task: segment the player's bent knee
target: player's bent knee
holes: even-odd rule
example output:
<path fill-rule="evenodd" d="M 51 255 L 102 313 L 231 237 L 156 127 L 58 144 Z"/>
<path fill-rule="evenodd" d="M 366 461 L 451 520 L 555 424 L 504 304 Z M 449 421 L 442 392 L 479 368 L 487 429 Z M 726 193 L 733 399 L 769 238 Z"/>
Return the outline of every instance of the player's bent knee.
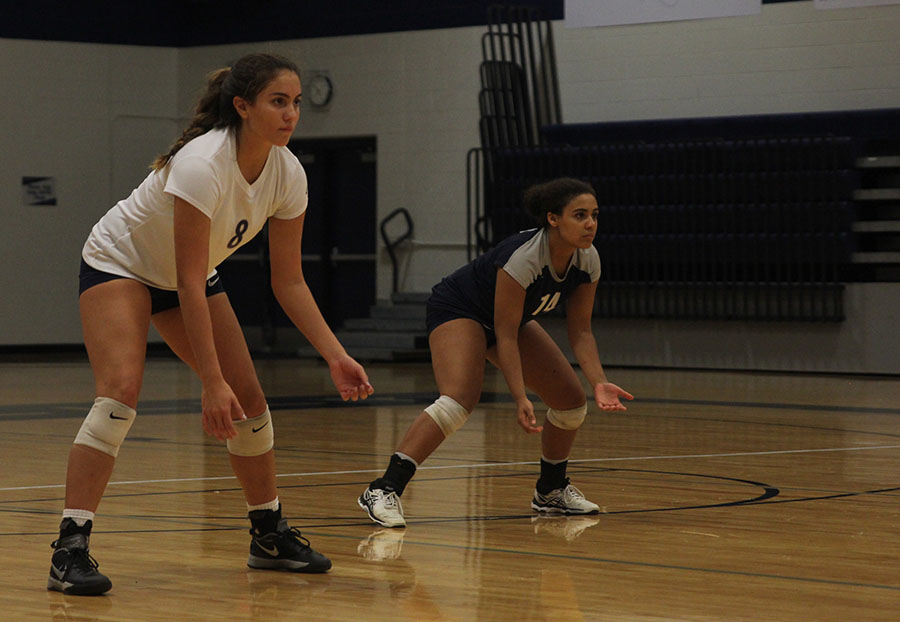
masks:
<path fill-rule="evenodd" d="M 461 427 L 467 419 L 470 413 L 461 405 L 452 398 L 443 394 L 431 405 L 424 410 L 435 422 L 439 426 L 445 437 L 448 437 Z"/>
<path fill-rule="evenodd" d="M 128 406 L 110 398 L 97 396 L 91 409 L 83 422 L 73 443 L 87 446 L 112 456 L 116 457 L 121 446 L 136 416 L 136 411 Z"/>
<path fill-rule="evenodd" d="M 580 407 L 566 410 L 557 410 L 549 408 L 546 415 L 547 420 L 556 427 L 565 430 L 573 430 L 577 429 L 583 424 L 587 411 L 587 405 L 585 404 Z"/>
<path fill-rule="evenodd" d="M 274 431 L 270 411 L 268 406 L 262 415 L 255 417 L 232 422 L 238 432 L 235 437 L 227 440 L 227 446 L 229 453 L 237 456 L 250 457 L 261 455 L 266 453 L 274 447 Z"/>

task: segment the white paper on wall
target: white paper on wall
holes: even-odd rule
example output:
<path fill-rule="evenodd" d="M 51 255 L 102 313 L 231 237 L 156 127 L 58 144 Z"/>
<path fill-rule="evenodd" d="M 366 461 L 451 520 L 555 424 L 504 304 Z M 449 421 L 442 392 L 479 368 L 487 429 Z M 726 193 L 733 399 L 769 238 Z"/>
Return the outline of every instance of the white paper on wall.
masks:
<path fill-rule="evenodd" d="M 900 0 L 815 0 L 815 9 L 832 9 L 856 7 L 896 4 L 900 4 Z"/>
<path fill-rule="evenodd" d="M 22 188 L 23 204 L 26 206 L 53 206 L 57 205 L 56 181 L 55 177 L 42 176 L 22 176 Z"/>
<path fill-rule="evenodd" d="M 762 0 L 578 0 L 565 0 L 565 26 L 571 28 L 685 20 L 759 14 L 761 10 Z"/>

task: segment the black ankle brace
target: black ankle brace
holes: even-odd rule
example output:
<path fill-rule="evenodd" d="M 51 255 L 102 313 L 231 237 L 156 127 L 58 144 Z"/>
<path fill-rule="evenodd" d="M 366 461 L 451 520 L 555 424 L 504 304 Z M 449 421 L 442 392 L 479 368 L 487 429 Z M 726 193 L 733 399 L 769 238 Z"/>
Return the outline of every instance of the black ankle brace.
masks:
<path fill-rule="evenodd" d="M 277 510 L 256 510 L 248 512 L 252 527 L 258 534 L 263 534 L 275 532 L 282 517 L 280 504 Z"/>
<path fill-rule="evenodd" d="M 540 464 L 541 466 L 541 473 L 538 481 L 536 487 L 540 494 L 546 494 L 558 488 L 566 487 L 567 483 L 566 471 L 568 462 L 567 460 L 556 464 L 549 463 L 542 459 Z"/>
<path fill-rule="evenodd" d="M 403 459 L 398 454 L 392 455 L 387 468 L 383 476 L 375 480 L 370 484 L 370 488 L 375 489 L 382 489 L 395 492 L 401 496 L 405 488 L 416 472 L 416 465 L 409 460 Z"/>
<path fill-rule="evenodd" d="M 59 534 L 60 540 L 69 536 L 78 534 L 86 536 L 90 536 L 92 528 L 92 520 L 87 520 L 83 526 L 79 526 L 74 519 L 68 517 L 61 520 Z"/>

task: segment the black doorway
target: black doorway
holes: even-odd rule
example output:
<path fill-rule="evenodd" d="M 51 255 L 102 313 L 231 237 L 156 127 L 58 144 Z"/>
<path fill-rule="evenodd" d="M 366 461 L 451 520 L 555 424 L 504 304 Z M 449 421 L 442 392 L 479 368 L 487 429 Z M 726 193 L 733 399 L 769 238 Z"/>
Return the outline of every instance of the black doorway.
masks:
<path fill-rule="evenodd" d="M 308 175 L 309 205 L 306 213 L 302 246 L 304 276 L 329 326 L 336 330 L 346 318 L 366 316 L 376 296 L 376 137 L 293 139 L 287 147 L 298 157 Z M 299 335 L 276 301 L 269 285 L 268 251 L 265 228 L 258 237 L 240 249 L 219 268 L 235 313 L 244 328 L 261 328 L 260 344 L 248 330 L 248 342 L 251 348 L 271 351 L 295 349 Z"/>
<path fill-rule="evenodd" d="M 375 137 L 350 137 L 352 138 L 294 139 L 288 146 L 298 157 L 306 170 L 309 182 L 309 206 L 304 228 L 303 253 L 304 274 L 327 321 L 333 328 L 347 318 L 367 315 L 369 306 L 375 303 L 376 285 L 376 141 Z"/>

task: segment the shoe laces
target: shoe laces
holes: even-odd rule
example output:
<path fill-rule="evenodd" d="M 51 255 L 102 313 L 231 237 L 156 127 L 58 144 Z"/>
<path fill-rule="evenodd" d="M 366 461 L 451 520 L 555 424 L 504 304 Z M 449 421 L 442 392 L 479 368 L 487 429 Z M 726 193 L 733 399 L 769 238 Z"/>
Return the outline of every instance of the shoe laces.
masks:
<path fill-rule="evenodd" d="M 573 485 L 567 483 L 567 484 L 564 490 L 566 495 L 572 499 L 579 500 L 584 500 L 585 498 L 584 494 L 576 487 Z"/>
<path fill-rule="evenodd" d="M 304 548 L 310 549 L 311 547 L 309 540 L 301 535 L 300 529 L 296 527 L 290 527 L 288 530 L 279 532 L 284 538 L 292 541 Z"/>
<path fill-rule="evenodd" d="M 399 499 L 395 491 L 389 491 L 391 492 L 382 493 L 382 498 L 385 508 L 391 509 L 395 509 L 399 507 Z"/>
<path fill-rule="evenodd" d="M 298 547 L 302 549 L 311 549 L 311 545 L 308 539 L 301 535 L 300 529 L 296 527 L 282 528 L 276 531 L 263 534 L 258 533 L 256 530 L 251 528 L 250 533 L 253 538 L 258 541 L 268 541 L 274 544 L 279 543 L 287 544 L 290 547 Z"/>
<path fill-rule="evenodd" d="M 250 533 L 253 538 L 257 540 L 277 539 L 303 548 L 312 549 L 309 540 L 302 536 L 299 528 L 295 527 L 290 527 L 286 519 L 282 518 L 279 523 L 275 531 L 265 533 L 261 533 L 255 528 L 251 526 Z"/>
<path fill-rule="evenodd" d="M 64 550 L 69 554 L 68 564 L 68 568 L 71 568 L 88 571 L 96 571 L 99 567 L 99 563 L 91 556 L 87 548 L 76 547 L 71 548 L 63 548 L 57 550 Z M 50 544 L 52 548 L 56 549 L 59 539 Z"/>

